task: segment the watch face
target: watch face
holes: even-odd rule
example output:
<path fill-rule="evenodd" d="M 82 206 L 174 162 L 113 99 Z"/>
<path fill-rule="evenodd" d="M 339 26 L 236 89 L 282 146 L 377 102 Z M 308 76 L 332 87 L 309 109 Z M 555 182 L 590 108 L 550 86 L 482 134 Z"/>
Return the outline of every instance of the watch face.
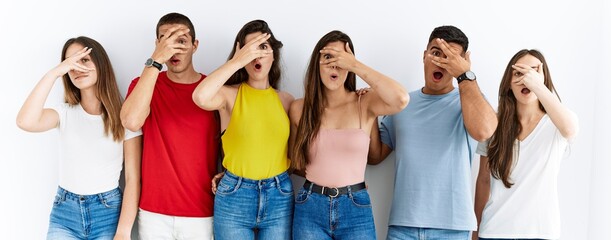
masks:
<path fill-rule="evenodd" d="M 466 74 L 467 79 L 473 80 L 477 77 L 475 75 L 472 71 L 468 71 L 464 74 Z"/>
<path fill-rule="evenodd" d="M 154 59 L 150 58 L 146 60 L 145 65 L 148 66 L 152 66 L 153 60 Z"/>

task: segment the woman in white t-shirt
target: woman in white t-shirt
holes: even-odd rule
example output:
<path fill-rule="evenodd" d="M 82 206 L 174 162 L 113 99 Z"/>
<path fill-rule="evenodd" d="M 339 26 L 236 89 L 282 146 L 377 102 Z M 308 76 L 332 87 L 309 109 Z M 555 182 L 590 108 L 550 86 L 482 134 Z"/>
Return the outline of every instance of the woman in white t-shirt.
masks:
<path fill-rule="evenodd" d="M 64 44 L 61 57 L 62 62 L 44 75 L 27 98 L 17 116 L 17 125 L 22 129 L 29 132 L 42 132 L 55 128 L 59 128 L 60 140 L 59 185 L 52 209 L 47 239 L 130 239 L 132 226 L 137 213 L 140 189 L 141 132 L 132 132 L 122 127 L 119 115 L 122 101 L 110 61 L 103 47 L 95 40 L 83 36 L 70 39 Z M 65 104 L 54 108 L 44 108 L 44 104 L 55 82 L 59 77 L 63 78 Z M 123 164 L 125 164 L 125 174 L 126 184 L 124 197 L 118 186 Z"/>
<path fill-rule="evenodd" d="M 575 114 L 562 105 L 554 87 L 545 59 L 539 51 L 524 49 L 515 54 L 507 66 L 500 85 L 498 111 L 498 126 L 494 134 L 488 142 L 480 143 L 477 151 L 481 156 L 479 175 L 477 179 L 475 209 L 479 224 L 479 231 L 473 234 L 473 239 L 538 239 L 558 239 L 560 235 L 560 218 L 557 193 L 557 179 L 560 163 L 570 142 L 578 133 L 578 120 Z"/>

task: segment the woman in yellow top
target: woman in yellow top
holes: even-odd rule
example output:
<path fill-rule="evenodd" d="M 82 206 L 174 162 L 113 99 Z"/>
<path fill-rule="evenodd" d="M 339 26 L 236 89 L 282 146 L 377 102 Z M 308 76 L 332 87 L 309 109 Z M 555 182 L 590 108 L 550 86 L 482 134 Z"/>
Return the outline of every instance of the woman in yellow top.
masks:
<path fill-rule="evenodd" d="M 244 25 L 238 33 L 234 42 L 235 48 L 231 53 L 228 61 L 209 75 L 194 91 L 193 98 L 196 104 L 207 111 L 218 110 L 221 118 L 221 128 L 224 132 L 222 138 L 224 155 L 223 165 L 226 169 L 224 175 L 218 184 L 218 188 L 212 187 L 216 194 L 214 206 L 214 234 L 216 240 L 256 239 L 271 239 L 290 239 L 291 234 L 293 207 L 293 193 L 292 184 L 287 171 L 290 165 L 287 154 L 290 125 L 287 113 L 290 105 L 294 98 L 288 93 L 277 90 L 281 74 L 279 63 L 282 43 L 276 39 L 265 21 L 255 20 Z"/>

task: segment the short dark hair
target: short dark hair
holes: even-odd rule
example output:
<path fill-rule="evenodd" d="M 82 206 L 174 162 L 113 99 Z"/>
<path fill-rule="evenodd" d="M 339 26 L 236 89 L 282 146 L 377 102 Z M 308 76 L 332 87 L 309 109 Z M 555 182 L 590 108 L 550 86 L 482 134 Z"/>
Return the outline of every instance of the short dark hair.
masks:
<path fill-rule="evenodd" d="M 469 43 L 467 36 L 458 28 L 450 25 L 444 25 L 446 26 L 441 26 L 434 29 L 431 33 L 428 43 L 430 44 L 435 38 L 440 38 L 444 40 L 449 43 L 454 43 L 458 44 L 463 47 L 463 52 L 467 51 Z"/>
<path fill-rule="evenodd" d="M 156 31 L 156 38 L 160 37 L 159 36 L 159 30 L 160 26 L 168 24 L 180 24 L 184 25 L 188 27 L 190 31 L 189 32 L 192 38 L 192 43 L 194 43 L 196 38 L 195 30 L 193 25 L 190 19 L 184 15 L 179 13 L 169 13 L 160 18 L 160 19 L 157 24 Z"/>

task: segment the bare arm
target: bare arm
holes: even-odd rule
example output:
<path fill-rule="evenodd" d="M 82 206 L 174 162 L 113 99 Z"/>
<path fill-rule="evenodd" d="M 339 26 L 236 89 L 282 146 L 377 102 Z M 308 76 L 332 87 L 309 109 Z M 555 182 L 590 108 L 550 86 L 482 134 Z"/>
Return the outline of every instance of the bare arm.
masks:
<path fill-rule="evenodd" d="M 488 158 L 484 156 L 480 156 L 480 163 L 478 175 L 476 182 L 475 199 L 475 205 L 474 205 L 476 217 L 477 219 L 478 229 L 481 222 L 483 210 L 489 198 L 490 192 L 490 172 L 488 166 Z M 477 231 L 474 231 L 472 237 L 473 240 L 478 240 Z"/>
<path fill-rule="evenodd" d="M 302 99 L 297 99 L 291 103 L 289 110 L 290 128 L 290 132 L 288 146 L 288 154 L 289 159 L 294 159 L 293 147 L 295 143 L 296 139 L 297 132 L 299 124 L 303 110 L 303 106 L 304 100 Z M 305 173 L 303 169 L 293 169 L 293 173 L 303 177 L 305 177 Z"/>
<path fill-rule="evenodd" d="M 44 104 L 56 80 L 71 71 L 86 72 L 95 71 L 95 69 L 86 67 L 80 63 L 81 59 L 88 55 L 91 51 L 91 49 L 86 47 L 68 58 L 44 75 L 43 77 L 34 88 L 23 104 L 17 116 L 16 121 L 19 128 L 29 132 L 41 132 L 49 130 L 58 126 L 59 122 L 59 117 L 57 112 L 52 109 L 44 109 Z"/>
<path fill-rule="evenodd" d="M 198 85 L 193 94 L 193 101 L 201 108 L 209 111 L 222 109 L 221 108 L 226 104 L 228 95 L 223 87 L 226 81 L 237 71 L 253 60 L 260 57 L 265 57 L 273 54 L 273 50 L 264 50 L 259 48 L 259 46 L 267 41 L 272 36 L 266 33 L 258 36 L 240 48 L 239 43 L 236 43 L 236 50 L 234 55 L 231 60 L 228 61 L 209 75 L 207 78 Z"/>
<path fill-rule="evenodd" d="M 371 87 L 373 91 L 366 95 L 368 99 L 367 110 L 377 116 L 391 114 L 398 112 L 404 108 L 408 104 L 409 96 L 403 86 L 396 81 L 373 69 L 357 60 L 351 50 L 348 43 L 346 43 L 345 52 L 331 47 L 326 47 L 321 50 L 321 54 L 330 54 L 332 58 L 323 60 L 322 63 L 329 66 L 335 66 L 353 72 L 366 82 Z"/>
<path fill-rule="evenodd" d="M 382 162 L 392 151 L 390 147 L 382 143 L 381 141 L 377 118 L 374 122 L 374 126 L 372 126 L 370 137 L 371 141 L 370 141 L 368 157 L 368 164 L 372 165 L 376 165 Z"/>
<path fill-rule="evenodd" d="M 498 122 L 495 112 L 491 105 L 487 102 L 482 94 L 476 81 L 462 81 L 459 86 L 461 105 L 465 127 L 470 135 L 477 141 L 484 141 L 492 136 L 497 126 Z M 471 63 L 470 60 L 470 52 L 466 53 L 465 57 L 461 56 L 461 53 L 454 49 L 452 49 L 448 43 L 441 39 L 436 39 L 437 42 L 447 58 L 442 58 L 434 56 L 430 56 L 434 64 L 445 69 L 455 78 L 470 70 Z"/>
<path fill-rule="evenodd" d="M 137 215 L 141 188 L 141 166 L 142 144 L 142 136 L 138 136 L 125 141 L 123 145 L 124 146 L 125 184 L 125 190 L 124 192 L 120 216 L 114 240 L 121 239 L 130 239 L 133 224 Z"/>
<path fill-rule="evenodd" d="M 159 72 L 158 68 L 150 67 L 145 67 L 142 72 L 138 82 L 124 103 L 121 110 L 121 119 L 124 127 L 132 131 L 136 131 L 140 129 L 144 123 L 150 112 L 150 105 L 152 98 L 153 92 Z M 156 47 L 152 57 L 155 61 L 161 64 L 165 64 L 174 54 L 184 53 L 187 51 L 185 45 L 180 43 L 175 42 L 177 38 L 189 32 L 189 29 L 174 27 L 168 30 L 168 34 L 160 37 L 156 42 Z"/>
<path fill-rule="evenodd" d="M 465 126 L 469 134 L 477 141 L 483 141 L 491 137 L 497 127 L 498 121 L 496 114 L 490 104 L 485 99 L 482 94 L 476 81 L 462 81 L 459 85 L 462 112 Z"/>
<path fill-rule="evenodd" d="M 303 99 L 298 99 L 293 101 L 290 105 L 289 112 L 289 117 L 291 126 L 288 146 L 289 150 L 289 158 L 294 159 L 292 150 L 296 140 L 297 129 L 298 129 L 300 119 L 303 112 Z M 306 177 L 305 169 L 296 169 L 291 167 L 292 171 L 292 174 L 295 174 L 304 178 Z"/>
<path fill-rule="evenodd" d="M 518 84 L 524 85 L 536 95 L 554 124 L 559 130 L 563 137 L 570 140 L 578 134 L 579 128 L 577 116 L 562 104 L 556 95 L 551 92 L 544 84 L 544 80 L 543 64 L 541 63 L 536 71 L 528 65 L 521 64 L 517 64 L 512 67 L 523 74 L 523 76 L 515 80 Z"/>

